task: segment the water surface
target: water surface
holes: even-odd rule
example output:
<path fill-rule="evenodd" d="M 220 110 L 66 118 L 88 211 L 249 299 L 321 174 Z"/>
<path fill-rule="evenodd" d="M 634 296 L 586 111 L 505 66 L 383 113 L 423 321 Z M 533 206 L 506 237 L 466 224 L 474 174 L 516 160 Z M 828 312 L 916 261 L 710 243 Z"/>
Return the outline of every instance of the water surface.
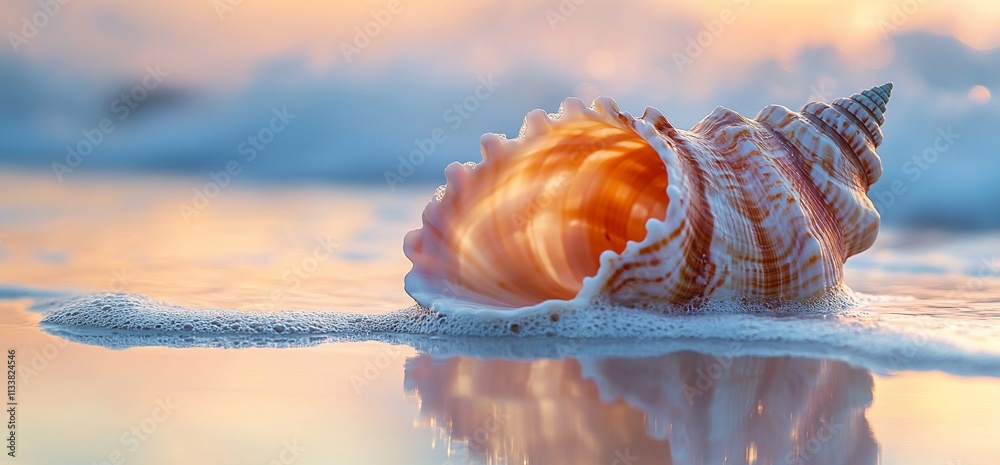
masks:
<path fill-rule="evenodd" d="M 71 177 L 61 184 L 32 174 L 0 174 L 0 324 L 5 348 L 16 348 L 19 367 L 18 460 L 31 464 L 84 463 L 328 463 L 751 464 L 995 464 L 1000 450 L 1000 350 L 995 325 L 1000 314 L 1000 234 L 886 230 L 873 249 L 848 262 L 848 282 L 867 302 L 842 312 L 776 321 L 717 315 L 685 323 L 688 337 L 602 338 L 531 338 L 385 334 L 175 335 L 39 325 L 54 301 L 97 292 L 124 292 L 190 308 L 220 308 L 269 313 L 283 309 L 376 315 L 413 305 L 401 286 L 409 265 L 401 251 L 402 234 L 419 225 L 419 212 L 434 190 L 427 186 L 395 191 L 354 187 L 241 187 L 238 181 L 190 213 L 193 193 L 205 180 Z M 763 325 L 774 337 L 747 337 L 691 328 L 747 327 L 747 321 Z"/>

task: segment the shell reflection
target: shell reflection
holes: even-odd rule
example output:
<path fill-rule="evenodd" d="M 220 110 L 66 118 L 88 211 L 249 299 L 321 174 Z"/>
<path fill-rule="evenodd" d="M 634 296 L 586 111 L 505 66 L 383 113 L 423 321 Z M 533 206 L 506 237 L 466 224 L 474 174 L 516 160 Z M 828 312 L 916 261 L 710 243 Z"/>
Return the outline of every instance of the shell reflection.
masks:
<path fill-rule="evenodd" d="M 754 463 L 838 465 L 874 465 L 879 451 L 864 411 L 872 402 L 873 379 L 869 373 L 838 361 L 783 357 L 733 356 L 682 352 L 648 358 L 579 360 L 575 359 L 520 361 L 459 357 L 437 359 L 425 354 L 407 361 L 404 387 L 419 397 L 422 418 L 438 427 L 454 442 L 462 444 L 452 462 L 575 464 L 663 464 Z"/>

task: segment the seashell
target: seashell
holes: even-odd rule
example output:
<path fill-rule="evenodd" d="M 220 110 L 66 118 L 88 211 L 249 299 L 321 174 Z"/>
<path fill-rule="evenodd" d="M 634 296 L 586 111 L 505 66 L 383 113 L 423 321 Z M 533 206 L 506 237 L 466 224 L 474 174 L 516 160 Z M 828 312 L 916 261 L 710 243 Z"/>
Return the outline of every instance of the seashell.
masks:
<path fill-rule="evenodd" d="M 729 299 L 760 303 L 812 300 L 841 291 L 844 260 L 870 247 L 878 233 L 879 215 L 865 193 L 883 172 L 875 148 L 882 142 L 881 126 L 892 86 L 891 82 L 827 104 L 812 101 L 796 112 L 778 104 L 765 107 L 752 120 L 721 106 L 689 130 L 675 129 L 659 111 L 649 106 L 639 119 L 620 109 L 612 98 L 600 97 L 588 108 L 580 99 L 568 98 L 555 116 L 537 109 L 527 114 L 518 139 L 487 133 L 481 140 L 483 161 L 478 164 L 451 163 L 445 170 L 447 183 L 423 211 L 422 227 L 407 234 L 403 250 L 414 266 L 405 278 L 405 290 L 420 304 L 434 310 L 526 310 L 603 302 L 624 306 L 690 308 L 712 301 Z"/>

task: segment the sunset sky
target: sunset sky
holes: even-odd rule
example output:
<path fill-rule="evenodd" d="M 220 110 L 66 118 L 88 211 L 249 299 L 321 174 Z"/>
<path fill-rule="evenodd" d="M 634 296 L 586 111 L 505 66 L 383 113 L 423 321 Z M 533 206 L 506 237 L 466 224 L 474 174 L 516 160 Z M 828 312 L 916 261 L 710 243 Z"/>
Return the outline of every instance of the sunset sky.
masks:
<path fill-rule="evenodd" d="M 180 1 L 156 6 L 116 0 L 58 3 L 29 1 L 7 2 L 0 6 L 0 28 L 7 40 L 0 52 L 0 164 L 46 173 L 106 117 L 115 127 L 74 173 L 117 172 L 176 173 L 206 178 L 237 155 L 241 143 L 265 126 L 276 109 L 295 115 L 287 133 L 278 134 L 259 160 L 246 167 L 246 179 L 345 181 L 386 184 L 385 174 L 397 171 L 399 158 L 439 127 L 448 137 L 407 182 L 441 183 L 443 166 L 452 161 L 479 161 L 478 136 L 489 131 L 515 136 L 525 113 L 537 107 L 554 113 L 565 97 L 611 95 L 628 111 L 639 115 L 647 104 L 658 107 L 677 127 L 690 127 L 720 104 L 750 116 L 771 102 L 797 108 L 811 100 L 831 100 L 890 80 L 896 85 L 884 128 L 886 141 L 880 150 L 887 173 L 875 191 L 903 180 L 909 195 L 882 199 L 886 220 L 914 223 L 944 222 L 961 227 L 999 226 L 1000 221 L 964 211 L 970 200 L 986 197 L 986 207 L 1000 208 L 1000 192 L 984 168 L 1000 169 L 992 132 L 1000 118 L 993 94 L 1000 86 L 1000 3 L 983 1 L 787 1 L 739 0 L 684 2 L 570 0 L 552 1 L 435 2 L 367 0 L 347 2 L 302 1 L 275 3 L 229 0 Z M 947 151 L 934 155 L 933 169 L 914 170 L 912 158 L 925 152 L 949 126 L 960 137 Z M 119 98 L 141 85 L 153 69 L 158 79 L 126 115 Z M 923 212 L 930 204 L 940 213 L 929 219 Z M 461 104 L 473 111 L 451 112 Z"/>

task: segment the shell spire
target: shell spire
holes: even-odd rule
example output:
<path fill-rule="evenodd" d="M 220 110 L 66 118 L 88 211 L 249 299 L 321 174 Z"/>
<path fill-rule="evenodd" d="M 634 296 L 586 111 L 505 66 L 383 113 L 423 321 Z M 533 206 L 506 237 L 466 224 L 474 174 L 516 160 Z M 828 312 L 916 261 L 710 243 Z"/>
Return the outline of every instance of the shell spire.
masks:
<path fill-rule="evenodd" d="M 891 82 L 849 96 L 836 99 L 830 104 L 815 102 L 809 103 L 802 108 L 801 113 L 836 142 L 850 148 L 857 157 L 867 178 L 867 187 L 876 182 L 882 173 L 881 163 L 874 150 L 882 143 L 883 137 L 880 126 L 884 123 L 887 105 L 893 86 Z"/>
<path fill-rule="evenodd" d="M 834 101 L 833 105 L 848 112 L 862 124 L 874 146 L 878 147 L 883 139 L 880 127 L 885 122 L 884 115 L 892 88 L 892 83 L 887 83 L 880 86 L 874 87 L 852 95 L 847 98 L 839 98 Z"/>

